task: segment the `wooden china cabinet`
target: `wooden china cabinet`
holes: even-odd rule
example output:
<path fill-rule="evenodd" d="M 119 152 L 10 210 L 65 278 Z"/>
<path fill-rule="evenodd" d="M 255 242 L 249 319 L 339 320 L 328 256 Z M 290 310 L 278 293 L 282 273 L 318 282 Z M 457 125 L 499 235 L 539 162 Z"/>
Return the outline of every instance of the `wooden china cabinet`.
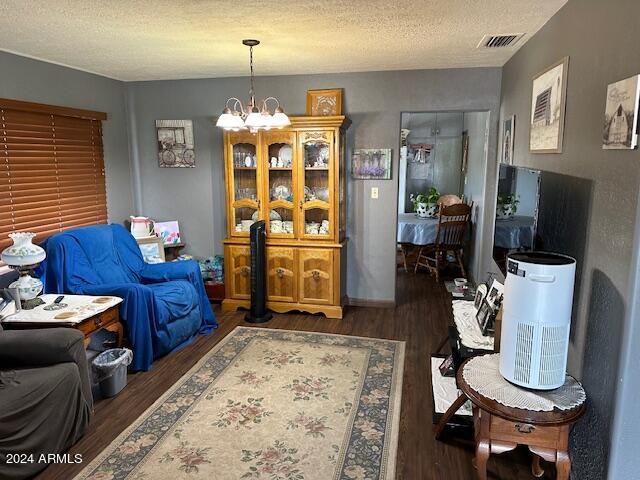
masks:
<path fill-rule="evenodd" d="M 224 241 L 225 275 L 225 290 L 224 311 L 250 306 L 250 276 L 249 227 L 254 221 L 265 220 L 267 229 L 266 266 L 267 274 L 267 308 L 277 312 L 296 310 L 324 314 L 330 318 L 341 318 L 346 284 L 346 172 L 344 154 L 344 133 L 351 122 L 343 116 L 319 117 L 290 117 L 291 127 L 255 133 L 224 131 L 224 148 L 228 236 Z"/>

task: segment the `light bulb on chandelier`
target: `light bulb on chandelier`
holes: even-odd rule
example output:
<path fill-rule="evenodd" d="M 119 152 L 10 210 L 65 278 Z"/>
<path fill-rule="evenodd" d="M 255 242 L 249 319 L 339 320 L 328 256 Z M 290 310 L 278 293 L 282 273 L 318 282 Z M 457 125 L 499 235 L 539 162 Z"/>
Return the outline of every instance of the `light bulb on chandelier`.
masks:
<path fill-rule="evenodd" d="M 249 101 L 245 107 L 237 97 L 232 97 L 227 100 L 222 113 L 218 119 L 216 125 L 221 128 L 228 130 L 237 131 L 245 129 L 249 129 L 250 132 L 254 133 L 260 130 L 269 130 L 272 128 L 282 128 L 291 124 L 290 120 L 280 105 L 279 101 L 274 97 L 269 97 L 259 102 L 260 108 L 256 104 L 254 86 L 253 57 L 253 47 L 261 43 L 257 40 L 248 39 L 241 42 L 250 48 L 250 80 Z M 275 107 L 272 114 L 269 110 L 268 105 L 270 101 L 275 103 Z"/>

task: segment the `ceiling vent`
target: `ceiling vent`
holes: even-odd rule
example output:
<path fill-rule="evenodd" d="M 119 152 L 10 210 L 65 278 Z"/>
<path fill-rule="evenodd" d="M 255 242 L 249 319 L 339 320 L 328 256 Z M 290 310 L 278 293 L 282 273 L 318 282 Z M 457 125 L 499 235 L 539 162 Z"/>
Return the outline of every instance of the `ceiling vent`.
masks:
<path fill-rule="evenodd" d="M 485 35 L 480 42 L 476 48 L 500 48 L 511 47 L 515 45 L 523 38 L 524 34 L 506 34 L 502 35 Z"/>

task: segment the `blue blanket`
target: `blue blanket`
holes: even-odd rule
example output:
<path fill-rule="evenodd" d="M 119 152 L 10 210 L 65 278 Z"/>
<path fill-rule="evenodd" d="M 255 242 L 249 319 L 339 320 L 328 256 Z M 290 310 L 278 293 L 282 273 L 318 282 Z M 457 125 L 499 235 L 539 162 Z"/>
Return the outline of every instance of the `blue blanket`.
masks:
<path fill-rule="evenodd" d="M 194 261 L 185 261 L 156 264 L 145 264 L 136 241 L 124 227 L 113 224 L 78 228 L 51 236 L 43 244 L 47 257 L 41 268 L 46 293 L 63 293 L 93 295 L 111 295 L 121 297 L 120 315 L 134 353 L 132 368 L 136 370 L 149 370 L 154 359 L 191 341 L 198 333 L 207 334 L 218 326 L 205 292 L 202 278 L 198 264 Z"/>

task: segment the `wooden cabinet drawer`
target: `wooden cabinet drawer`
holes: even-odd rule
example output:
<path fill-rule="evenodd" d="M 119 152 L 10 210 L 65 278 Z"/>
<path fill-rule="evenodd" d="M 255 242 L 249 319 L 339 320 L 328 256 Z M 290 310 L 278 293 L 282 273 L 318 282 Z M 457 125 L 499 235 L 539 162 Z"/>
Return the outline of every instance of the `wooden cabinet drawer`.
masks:
<path fill-rule="evenodd" d="M 294 248 L 280 247 L 268 247 L 266 252 L 267 260 L 266 268 L 267 284 L 267 301 L 273 301 L 295 302 L 296 298 L 296 273 L 295 252 Z"/>
<path fill-rule="evenodd" d="M 538 444 L 547 446 L 551 443 L 559 441 L 561 431 L 561 427 L 553 426 L 541 426 L 533 425 L 522 422 L 514 422 L 492 415 L 490 427 L 491 431 L 491 438 L 494 439 L 534 445 Z"/>
<path fill-rule="evenodd" d="M 322 304 L 334 304 L 334 282 L 335 278 L 334 267 L 334 250 L 329 248 L 303 248 L 298 251 L 299 303 Z"/>
<path fill-rule="evenodd" d="M 225 284 L 229 287 L 228 297 L 235 299 L 250 299 L 251 269 L 251 263 L 249 246 L 239 245 L 229 245 L 226 249 L 225 261 L 226 263 L 225 275 L 227 279 Z"/>

